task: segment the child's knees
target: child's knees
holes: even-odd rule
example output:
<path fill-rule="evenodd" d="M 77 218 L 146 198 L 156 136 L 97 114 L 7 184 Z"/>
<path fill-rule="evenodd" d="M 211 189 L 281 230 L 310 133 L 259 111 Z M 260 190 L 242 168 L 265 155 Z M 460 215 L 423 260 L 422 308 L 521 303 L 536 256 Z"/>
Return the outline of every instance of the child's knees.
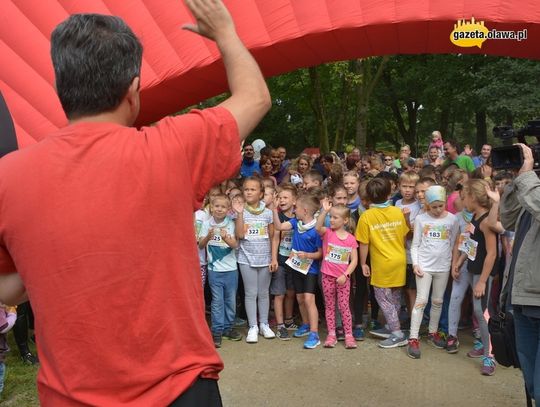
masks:
<path fill-rule="evenodd" d="M 423 310 L 425 308 L 426 304 L 426 302 L 415 302 L 414 307 L 415 309 L 419 310 Z"/>

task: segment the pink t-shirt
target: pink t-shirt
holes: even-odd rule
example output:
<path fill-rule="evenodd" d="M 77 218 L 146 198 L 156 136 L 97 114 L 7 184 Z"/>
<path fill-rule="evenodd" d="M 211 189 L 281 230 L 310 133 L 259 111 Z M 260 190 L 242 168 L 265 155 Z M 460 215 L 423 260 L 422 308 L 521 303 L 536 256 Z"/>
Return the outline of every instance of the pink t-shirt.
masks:
<path fill-rule="evenodd" d="M 458 211 L 456 209 L 454 204 L 456 200 L 459 196 L 459 192 L 458 191 L 454 191 L 448 196 L 447 201 L 447 211 L 453 214 L 456 214 Z"/>
<path fill-rule="evenodd" d="M 329 228 L 327 228 L 323 240 L 323 248 L 322 273 L 332 276 L 337 278 L 345 273 L 350 262 L 352 251 L 358 249 L 358 244 L 354 236 L 348 233 L 345 239 L 341 239 L 337 236 L 336 232 Z"/>

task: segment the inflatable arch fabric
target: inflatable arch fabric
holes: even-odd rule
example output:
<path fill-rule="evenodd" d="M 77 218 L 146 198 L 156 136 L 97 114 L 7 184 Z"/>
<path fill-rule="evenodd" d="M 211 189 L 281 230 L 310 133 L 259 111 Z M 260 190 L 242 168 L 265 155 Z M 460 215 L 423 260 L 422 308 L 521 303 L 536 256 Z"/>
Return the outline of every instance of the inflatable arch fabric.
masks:
<path fill-rule="evenodd" d="M 478 53 L 540 59 L 540 2 L 536 0 L 392 0 L 224 0 L 233 16 L 240 36 L 259 62 L 265 75 L 272 76 L 301 67 L 312 66 L 331 61 L 387 54 L 452 53 Z M 119 15 L 127 22 L 141 39 L 144 47 L 141 95 L 142 107 L 138 125 L 146 124 L 226 90 L 226 79 L 217 48 L 213 43 L 194 34 L 180 29 L 181 25 L 193 19 L 181 0 L 0 0 L 0 90 L 12 115 L 19 148 L 36 142 L 55 129 L 67 123 L 54 89 L 54 78 L 49 52 L 51 32 L 58 23 L 74 13 L 97 13 Z M 527 34 L 521 41 L 496 39 L 468 41 L 472 34 L 463 34 L 457 42 L 451 40 L 453 30 L 464 31 L 500 32 L 517 31 Z"/>

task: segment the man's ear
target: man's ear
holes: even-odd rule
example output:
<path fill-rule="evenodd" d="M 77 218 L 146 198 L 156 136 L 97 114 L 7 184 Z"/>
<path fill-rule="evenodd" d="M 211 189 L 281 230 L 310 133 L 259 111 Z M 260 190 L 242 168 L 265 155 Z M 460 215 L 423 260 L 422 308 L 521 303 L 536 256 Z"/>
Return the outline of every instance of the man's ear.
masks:
<path fill-rule="evenodd" d="M 135 120 L 139 113 L 140 105 L 139 91 L 140 89 L 140 77 L 136 75 L 133 79 L 128 89 L 126 96 L 126 100 L 130 108 L 131 115 L 132 117 L 132 121 L 136 121 Z"/>

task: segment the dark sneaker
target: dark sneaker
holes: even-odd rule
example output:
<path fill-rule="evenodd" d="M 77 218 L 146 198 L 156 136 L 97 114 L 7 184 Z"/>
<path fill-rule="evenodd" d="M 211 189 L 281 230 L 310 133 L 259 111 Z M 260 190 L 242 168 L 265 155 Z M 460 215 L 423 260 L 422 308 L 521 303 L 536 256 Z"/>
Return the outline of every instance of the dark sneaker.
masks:
<path fill-rule="evenodd" d="M 241 340 L 243 336 L 238 331 L 234 329 L 231 329 L 223 333 L 223 338 L 234 341 L 239 341 Z"/>
<path fill-rule="evenodd" d="M 236 317 L 234 321 L 234 326 L 237 327 L 242 327 L 247 325 L 247 321 L 241 318 L 237 317 Z"/>
<path fill-rule="evenodd" d="M 29 365 L 37 365 L 39 364 L 39 360 L 37 356 L 33 355 L 31 352 L 27 352 L 27 353 L 21 356 L 21 358 L 24 364 Z"/>
<path fill-rule="evenodd" d="M 344 341 L 345 339 L 345 333 L 343 327 L 337 327 L 336 330 L 336 336 L 338 341 Z"/>
<path fill-rule="evenodd" d="M 484 349 L 483 345 L 481 341 L 475 340 L 474 344 L 473 345 L 473 349 L 467 353 L 467 356 L 471 358 L 480 358 L 484 356 Z"/>
<path fill-rule="evenodd" d="M 483 364 L 482 362 L 481 374 L 487 376 L 492 376 L 495 372 L 496 365 L 494 359 L 491 357 L 483 357 L 482 360 Z"/>
<path fill-rule="evenodd" d="M 277 328 L 276 335 L 280 340 L 284 340 L 284 341 L 288 340 L 292 339 L 291 338 L 286 327 L 284 326 L 280 326 L 282 327 Z"/>
<path fill-rule="evenodd" d="M 408 356 L 414 359 L 418 359 L 422 356 L 421 355 L 420 347 L 418 339 L 414 338 L 408 340 L 407 353 Z"/>
<path fill-rule="evenodd" d="M 384 327 L 381 327 L 383 328 L 372 330 L 370 330 L 369 333 L 373 336 L 380 338 L 386 339 L 390 337 L 391 335 L 391 331 L 388 329 Z"/>
<path fill-rule="evenodd" d="M 369 331 L 377 330 L 383 328 L 383 326 L 376 320 L 371 320 L 369 324 Z"/>
<path fill-rule="evenodd" d="M 215 334 L 217 333 L 213 334 L 212 335 L 214 344 L 216 348 L 220 348 L 222 344 L 222 335 L 220 334 Z"/>
<path fill-rule="evenodd" d="M 294 330 L 298 329 L 298 325 L 296 323 L 295 325 L 294 319 L 286 319 L 284 324 L 286 329 L 295 331 Z"/>
<path fill-rule="evenodd" d="M 405 336 L 399 337 L 391 333 L 390 337 L 380 342 L 379 343 L 379 347 L 387 349 L 392 348 L 404 346 L 408 344 L 408 340 Z"/>
<path fill-rule="evenodd" d="M 447 338 L 446 347 L 446 352 L 450 354 L 454 354 L 458 352 L 459 345 L 459 341 L 458 338 L 451 335 L 450 334 Z"/>
<path fill-rule="evenodd" d="M 438 331 L 434 333 L 429 333 L 428 336 L 427 341 L 433 346 L 438 349 L 444 349 L 446 345 L 446 341 L 441 335 Z"/>
<path fill-rule="evenodd" d="M 357 327 L 353 329 L 353 336 L 356 341 L 363 341 L 365 338 L 365 333 L 363 328 L 361 327 Z"/>

